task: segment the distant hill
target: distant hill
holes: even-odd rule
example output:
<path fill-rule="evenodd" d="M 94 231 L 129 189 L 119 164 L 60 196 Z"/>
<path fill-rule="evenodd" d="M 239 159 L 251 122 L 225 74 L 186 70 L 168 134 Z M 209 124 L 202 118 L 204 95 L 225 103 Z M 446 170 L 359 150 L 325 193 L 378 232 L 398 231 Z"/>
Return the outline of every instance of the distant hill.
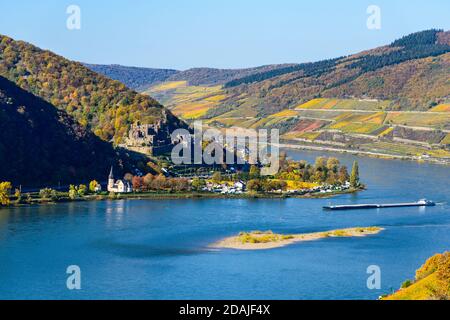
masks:
<path fill-rule="evenodd" d="M 221 85 L 239 78 L 245 77 L 264 72 L 267 72 L 293 66 L 292 64 L 284 64 L 280 65 L 270 65 L 253 68 L 239 69 L 225 69 L 203 68 L 194 68 L 184 71 L 178 72 L 170 77 L 165 81 L 187 81 L 189 85 L 196 86 L 208 86 Z"/>
<path fill-rule="evenodd" d="M 111 144 L 103 141 L 88 130 L 79 125 L 72 117 L 45 101 L 25 91 L 1 76 L 0 79 L 0 181 L 10 181 L 17 185 L 35 186 L 65 184 L 89 181 L 93 179 L 104 181 L 109 171 L 110 165 L 114 165 L 119 170 L 132 172 L 132 161 L 123 154 L 114 150 Z"/>
<path fill-rule="evenodd" d="M 111 79 L 116 80 L 121 82 L 130 88 L 141 92 L 145 91 L 154 85 L 164 82 L 168 82 L 187 81 L 188 84 L 194 86 L 209 86 L 222 85 L 233 80 L 259 73 L 273 70 L 282 69 L 293 66 L 292 64 L 274 65 L 263 66 L 254 68 L 238 69 L 195 68 L 189 69 L 184 71 L 180 71 L 169 69 L 161 69 L 134 67 L 130 67 L 118 65 L 103 65 L 89 64 L 85 63 L 84 66 Z"/>
<path fill-rule="evenodd" d="M 137 121 L 149 124 L 160 121 L 171 130 L 185 125 L 151 97 L 138 94 L 121 83 L 94 72 L 79 63 L 68 60 L 49 51 L 42 50 L 28 43 L 21 41 L 16 41 L 8 37 L 0 35 L 0 75 L 15 83 L 23 89 L 45 100 L 60 109 L 65 111 L 83 126 L 105 141 L 113 141 L 117 144 L 120 143 L 132 124 Z"/>
<path fill-rule="evenodd" d="M 308 63 L 266 66 L 257 68 L 234 70 L 223 70 L 203 68 L 192 69 L 177 73 L 168 78 L 164 83 L 180 83 L 185 80 L 190 87 L 221 86 L 220 91 L 224 97 L 210 109 L 204 117 L 211 118 L 224 115 L 224 117 L 237 115 L 264 117 L 288 109 L 317 98 L 326 98 L 375 100 L 388 100 L 393 102 L 391 110 L 407 110 L 426 111 L 433 107 L 450 101 L 450 86 L 448 80 L 450 69 L 450 32 L 432 29 L 411 34 L 395 41 L 388 45 L 348 56 Z M 182 108 L 171 101 L 172 96 L 184 103 L 183 92 L 190 94 L 190 90 L 176 92 L 168 85 L 169 90 L 161 91 L 159 86 L 155 86 L 159 98 L 178 109 Z M 192 109 L 191 102 L 206 104 L 202 99 L 188 97 L 188 108 Z M 147 93 L 155 92 L 154 88 L 148 88 Z M 210 97 L 205 95 L 206 100 Z"/>
<path fill-rule="evenodd" d="M 397 100 L 402 110 L 426 110 L 432 105 L 446 99 L 450 96 L 450 87 L 448 81 L 448 76 L 450 69 L 450 33 L 439 30 L 429 30 L 406 36 L 386 46 L 345 57 L 311 63 L 305 63 L 285 68 L 258 73 L 228 82 L 224 86 L 228 91 L 229 98 L 223 101 L 222 105 L 241 105 L 240 101 L 247 100 L 253 101 L 251 106 L 260 115 L 267 115 L 315 98 L 346 98 L 351 97 L 390 100 Z"/>
<path fill-rule="evenodd" d="M 180 72 L 176 70 L 166 69 L 159 69 L 135 67 L 130 67 L 118 65 L 107 65 L 85 64 L 83 65 L 95 72 L 103 75 L 111 79 L 119 81 L 126 85 L 128 87 L 137 91 L 144 90 L 154 84 L 165 81 L 172 76 Z"/>
<path fill-rule="evenodd" d="M 279 130 L 285 143 L 303 147 L 345 151 L 349 150 L 373 155 L 450 163 L 450 33 L 439 30 L 428 30 L 408 35 L 385 46 L 365 51 L 349 56 L 309 63 L 279 66 L 269 70 L 260 70 L 216 85 L 194 85 L 187 80 L 191 75 L 175 74 L 177 82 L 170 77 L 166 82 L 152 86 L 145 92 L 161 101 L 178 116 L 188 121 L 203 119 L 213 127 L 275 128 Z M 203 78 L 197 73 L 197 79 Z"/>

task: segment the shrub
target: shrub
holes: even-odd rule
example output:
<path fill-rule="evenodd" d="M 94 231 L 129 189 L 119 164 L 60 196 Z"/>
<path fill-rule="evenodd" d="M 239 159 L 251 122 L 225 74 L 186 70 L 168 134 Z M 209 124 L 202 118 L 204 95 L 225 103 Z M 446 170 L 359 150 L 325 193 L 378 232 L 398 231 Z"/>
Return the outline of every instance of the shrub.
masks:
<path fill-rule="evenodd" d="M 250 180 L 247 185 L 247 189 L 251 191 L 258 192 L 262 190 L 262 184 L 260 180 L 259 180 L 253 179 L 255 180 Z"/>
<path fill-rule="evenodd" d="M 442 258 L 442 254 L 437 254 L 426 261 L 426 262 L 421 268 L 417 270 L 416 275 L 416 280 L 418 281 L 428 276 L 436 271 L 437 271 L 438 267 L 439 260 Z"/>
<path fill-rule="evenodd" d="M 222 176 L 220 172 L 215 172 L 212 177 L 212 181 L 215 183 L 220 183 L 222 180 Z"/>
<path fill-rule="evenodd" d="M 414 283 L 410 280 L 406 280 L 401 286 L 402 289 L 404 289 L 409 287 Z"/>
<path fill-rule="evenodd" d="M 337 230 L 333 232 L 333 236 L 338 237 L 344 237 L 348 236 L 348 233 L 344 230 Z"/>
<path fill-rule="evenodd" d="M 52 189 L 48 188 L 44 188 L 39 191 L 39 195 L 41 199 L 48 200 L 57 200 L 58 198 L 56 191 Z"/>
<path fill-rule="evenodd" d="M 86 185 L 81 184 L 77 189 L 77 192 L 80 197 L 82 197 L 86 195 L 87 194 L 87 190 L 88 190 Z"/>
<path fill-rule="evenodd" d="M 7 206 L 10 204 L 10 200 L 9 196 L 11 191 L 12 186 L 10 182 L 0 182 L 0 205 Z"/>
<path fill-rule="evenodd" d="M 78 193 L 75 186 L 71 185 L 69 190 L 68 195 L 71 200 L 75 200 L 78 196 Z"/>
<path fill-rule="evenodd" d="M 99 184 L 96 180 L 94 180 L 90 182 L 89 185 L 89 191 L 93 193 L 97 192 L 96 191 L 96 189 L 99 185 Z"/>

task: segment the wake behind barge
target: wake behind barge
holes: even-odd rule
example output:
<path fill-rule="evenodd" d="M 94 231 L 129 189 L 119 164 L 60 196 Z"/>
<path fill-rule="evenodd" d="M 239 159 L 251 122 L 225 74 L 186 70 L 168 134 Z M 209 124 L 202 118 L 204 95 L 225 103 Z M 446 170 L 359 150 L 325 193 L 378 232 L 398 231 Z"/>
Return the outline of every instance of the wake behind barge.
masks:
<path fill-rule="evenodd" d="M 424 199 L 417 202 L 411 203 L 407 203 L 385 204 L 367 204 L 349 205 L 327 206 L 323 207 L 325 211 L 326 210 L 333 210 L 331 211 L 340 210 L 346 210 L 367 209 L 371 209 L 390 208 L 413 207 L 431 207 L 436 206 L 435 202 L 428 200 Z"/>

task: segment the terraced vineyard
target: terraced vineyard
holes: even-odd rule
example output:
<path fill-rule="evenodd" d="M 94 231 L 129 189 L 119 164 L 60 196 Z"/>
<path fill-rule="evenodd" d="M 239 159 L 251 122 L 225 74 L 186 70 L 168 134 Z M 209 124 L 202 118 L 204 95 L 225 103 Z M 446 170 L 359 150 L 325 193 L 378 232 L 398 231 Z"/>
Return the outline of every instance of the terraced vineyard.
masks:
<path fill-rule="evenodd" d="M 294 108 L 277 113 L 275 116 L 287 115 L 291 117 L 297 117 L 298 121 L 294 127 L 282 137 L 291 142 L 308 142 L 321 145 L 328 144 L 334 147 L 338 145 L 348 149 L 410 157 L 426 159 L 431 158 L 437 158 L 441 160 L 450 161 L 449 145 L 450 141 L 450 109 L 448 104 L 438 105 L 427 112 L 401 111 L 390 111 L 396 107 L 391 101 L 367 101 L 344 99 L 315 99 Z"/>
<path fill-rule="evenodd" d="M 450 104 L 443 104 L 439 105 L 430 110 L 432 112 L 450 112 Z"/>
<path fill-rule="evenodd" d="M 156 85 L 144 92 L 154 97 L 166 106 L 172 110 L 174 114 L 181 117 L 186 120 L 192 120 L 202 118 L 207 114 L 209 110 L 215 108 L 226 96 L 220 86 L 189 86 L 187 81 L 171 81 Z"/>
<path fill-rule="evenodd" d="M 450 33 L 439 30 L 428 30 L 407 36 L 389 45 L 341 58 L 277 68 L 259 72 L 226 82 L 217 82 L 200 85 L 189 80 L 166 82 L 152 87 L 147 92 L 172 110 L 175 114 L 188 121 L 201 119 L 211 126 L 221 128 L 237 127 L 246 128 L 279 128 L 282 137 L 287 143 L 304 146 L 319 146 L 324 149 L 339 149 L 355 152 L 362 151 L 425 159 L 442 160 L 450 163 L 450 89 L 448 79 L 450 68 Z"/>
<path fill-rule="evenodd" d="M 448 150 L 450 143 L 450 104 L 442 104 L 434 106 L 428 111 L 399 111 L 395 102 L 388 100 L 318 98 L 275 113 L 264 117 L 258 115 L 255 109 L 251 107 L 256 101 L 241 100 L 239 108 L 214 115 L 214 111 L 225 108 L 221 104 L 227 97 L 227 91 L 220 86 L 191 86 L 185 81 L 175 81 L 164 83 L 151 87 L 147 92 L 167 106 L 177 115 L 188 121 L 201 119 L 209 126 L 221 128 L 239 127 L 252 129 L 267 128 L 279 128 L 283 140 L 289 143 L 315 145 L 325 149 L 329 147 L 363 151 L 419 158 L 438 158 L 450 162 L 450 154 Z"/>
<path fill-rule="evenodd" d="M 372 111 L 392 109 L 396 108 L 396 104 L 391 101 L 381 101 L 369 99 L 332 99 L 320 98 L 311 100 L 303 104 L 298 105 L 295 109 L 300 110 L 307 109 L 344 110 L 365 110 Z"/>
<path fill-rule="evenodd" d="M 233 116 L 225 117 L 224 115 L 207 120 L 208 125 L 219 127 L 274 128 L 282 129 L 282 137 L 287 143 L 316 145 L 325 149 L 329 147 L 346 149 L 426 159 L 435 158 L 446 161 L 450 161 L 450 112 L 446 105 L 439 105 L 426 112 L 412 111 L 390 111 L 396 107 L 391 101 L 371 101 L 355 99 L 322 99 L 315 99 L 291 109 L 286 109 L 266 117 L 245 117 Z"/>

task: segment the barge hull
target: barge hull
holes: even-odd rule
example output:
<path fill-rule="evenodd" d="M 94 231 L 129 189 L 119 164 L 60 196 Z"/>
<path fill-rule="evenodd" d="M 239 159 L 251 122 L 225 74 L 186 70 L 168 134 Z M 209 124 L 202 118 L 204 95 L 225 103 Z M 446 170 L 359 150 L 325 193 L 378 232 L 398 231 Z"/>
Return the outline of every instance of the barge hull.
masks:
<path fill-rule="evenodd" d="M 368 209 L 393 208 L 410 207 L 431 207 L 436 205 L 436 204 L 432 202 L 427 202 L 429 203 L 410 203 L 388 204 L 375 204 L 353 205 L 331 206 L 327 206 L 323 208 L 326 210 L 347 210 Z"/>

